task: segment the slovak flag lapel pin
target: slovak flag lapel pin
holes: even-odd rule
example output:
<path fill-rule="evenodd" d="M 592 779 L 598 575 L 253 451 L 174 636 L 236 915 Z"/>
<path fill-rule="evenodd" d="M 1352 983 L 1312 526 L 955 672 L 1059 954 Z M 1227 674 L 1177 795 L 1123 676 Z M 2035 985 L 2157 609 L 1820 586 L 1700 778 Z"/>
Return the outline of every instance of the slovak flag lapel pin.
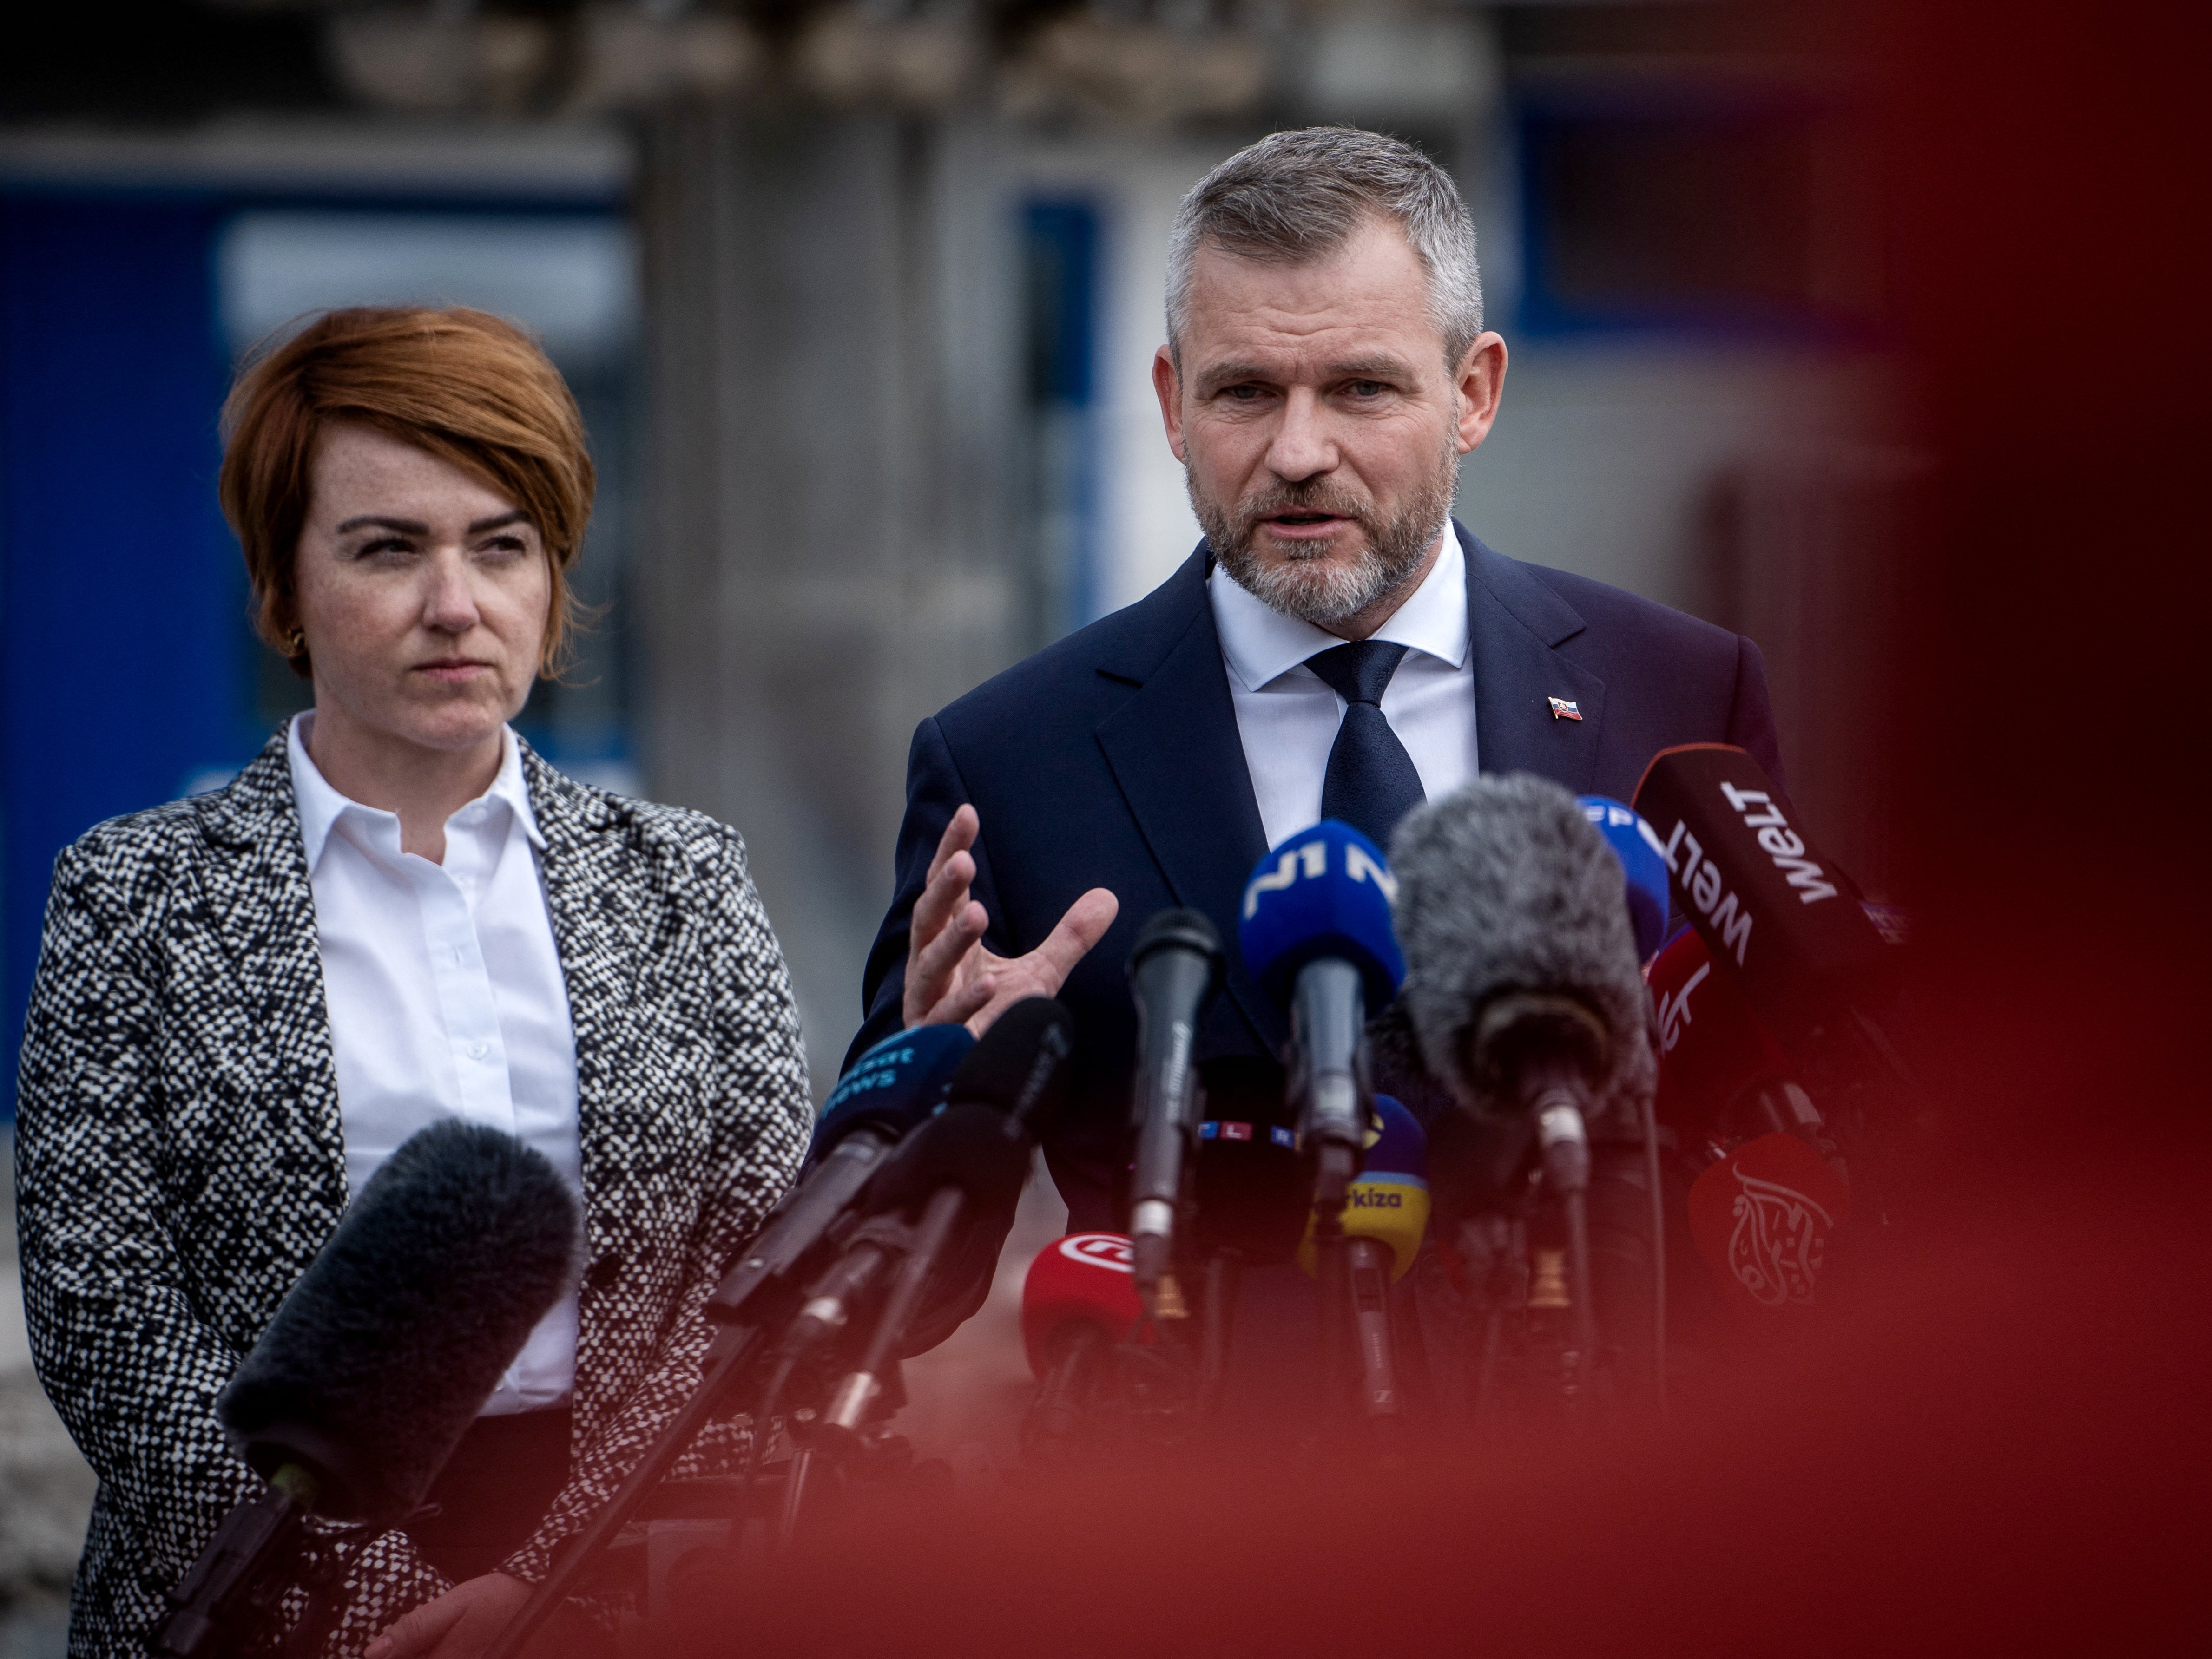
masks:
<path fill-rule="evenodd" d="M 1547 699 L 1554 720 L 1562 719 L 1580 722 L 1583 718 L 1577 702 L 1554 696 Z"/>

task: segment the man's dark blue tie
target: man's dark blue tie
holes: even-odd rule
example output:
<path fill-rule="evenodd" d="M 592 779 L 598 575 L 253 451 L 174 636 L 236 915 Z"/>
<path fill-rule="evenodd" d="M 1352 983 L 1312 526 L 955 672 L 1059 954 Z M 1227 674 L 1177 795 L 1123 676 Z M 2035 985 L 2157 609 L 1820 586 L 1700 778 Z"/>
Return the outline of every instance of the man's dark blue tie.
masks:
<path fill-rule="evenodd" d="M 1384 849 L 1400 818 L 1426 798 L 1414 764 L 1379 706 L 1381 698 L 1409 647 L 1402 644 L 1366 639 L 1333 648 L 1308 659 L 1307 665 L 1348 703 L 1326 766 L 1322 798 L 1322 816 L 1346 821 Z"/>

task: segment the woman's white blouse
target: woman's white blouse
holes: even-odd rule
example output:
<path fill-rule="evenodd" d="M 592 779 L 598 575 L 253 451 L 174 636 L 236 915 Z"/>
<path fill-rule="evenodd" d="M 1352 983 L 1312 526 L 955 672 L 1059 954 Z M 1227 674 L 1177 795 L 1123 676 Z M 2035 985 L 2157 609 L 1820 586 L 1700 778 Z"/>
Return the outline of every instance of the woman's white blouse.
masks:
<path fill-rule="evenodd" d="M 402 851 L 398 816 L 352 802 L 326 783 L 307 753 L 313 712 L 295 718 L 289 740 L 289 760 L 313 900 L 337 1082 L 349 1190 L 354 1193 L 415 1130 L 451 1117 L 513 1133 L 544 1154 L 581 1197 L 578 1090 L 571 1013 L 537 862 L 544 844 L 531 809 L 514 735 L 503 730 L 501 768 L 489 790 L 447 819 L 443 865 Z M 544 1318 L 483 1409 L 488 1416 L 556 1405 L 572 1392 L 578 1315 L 574 1293 Z"/>

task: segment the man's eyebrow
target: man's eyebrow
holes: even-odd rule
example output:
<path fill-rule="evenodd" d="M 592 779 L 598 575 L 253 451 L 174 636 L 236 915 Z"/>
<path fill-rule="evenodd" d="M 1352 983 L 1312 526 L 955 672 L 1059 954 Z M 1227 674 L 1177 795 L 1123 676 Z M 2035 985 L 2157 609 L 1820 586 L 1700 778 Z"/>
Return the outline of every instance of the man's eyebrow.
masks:
<path fill-rule="evenodd" d="M 1250 380 L 1266 381 L 1270 378 L 1267 371 L 1261 366 L 1247 362 L 1231 362 L 1206 367 L 1199 375 L 1199 384 L 1204 390 L 1217 390 L 1228 385 Z"/>
<path fill-rule="evenodd" d="M 1329 371 L 1329 378 L 1335 380 L 1362 379 L 1402 381 L 1411 377 L 1405 361 L 1387 354 L 1352 359 L 1332 365 Z"/>
<path fill-rule="evenodd" d="M 1330 381 L 1374 379 L 1401 383 L 1413 378 L 1405 360 L 1386 354 L 1358 357 L 1329 365 L 1325 376 Z M 1248 362 L 1230 362 L 1201 369 L 1198 379 L 1201 391 L 1209 391 L 1248 381 L 1270 382 L 1273 377 L 1265 366 Z"/>

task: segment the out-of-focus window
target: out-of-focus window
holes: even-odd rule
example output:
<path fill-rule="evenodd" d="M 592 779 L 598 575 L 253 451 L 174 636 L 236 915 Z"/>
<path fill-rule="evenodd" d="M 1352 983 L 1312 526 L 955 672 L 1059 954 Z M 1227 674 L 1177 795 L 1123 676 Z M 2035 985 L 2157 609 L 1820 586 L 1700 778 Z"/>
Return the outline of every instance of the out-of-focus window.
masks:
<path fill-rule="evenodd" d="M 1784 95 L 1736 97 L 1689 89 L 1668 96 L 1540 95 L 1524 102 L 1517 125 L 1523 243 L 1521 326 L 1530 334 L 1640 330 L 1783 335 L 1831 331 L 1862 309 L 1851 273 L 1836 269 L 1839 217 L 1847 211 L 1827 163 L 1835 139 L 1817 102 Z"/>
<path fill-rule="evenodd" d="M 636 790 L 629 727 L 634 652 L 626 596 L 636 489 L 631 445 L 639 312 L 634 235 L 627 221 L 609 213 L 252 209 L 234 215 L 216 243 L 217 300 L 225 339 L 236 357 L 329 307 L 361 304 L 465 305 L 495 313 L 532 330 L 575 392 L 585 419 L 599 481 L 592 525 L 572 581 L 591 625 L 579 638 L 576 665 L 560 682 L 541 681 L 518 724 L 532 742 L 570 772 L 629 793 Z M 257 712 L 270 724 L 311 701 L 308 686 L 256 641 L 240 643 L 252 655 Z"/>

